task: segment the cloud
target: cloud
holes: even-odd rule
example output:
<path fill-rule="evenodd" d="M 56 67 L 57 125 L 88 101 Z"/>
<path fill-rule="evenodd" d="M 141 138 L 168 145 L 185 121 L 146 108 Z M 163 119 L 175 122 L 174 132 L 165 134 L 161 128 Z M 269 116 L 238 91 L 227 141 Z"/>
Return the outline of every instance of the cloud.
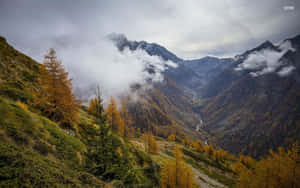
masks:
<path fill-rule="evenodd" d="M 50 47 L 57 48 L 58 45 L 71 45 L 89 40 L 94 40 L 98 37 L 113 32 L 124 33 L 130 38 L 138 41 L 143 40 L 160 44 L 169 49 L 181 58 L 197 58 L 208 55 L 226 56 L 236 54 L 246 50 L 251 46 L 254 46 L 267 39 L 275 42 L 279 40 L 299 34 L 300 28 L 299 16 L 300 18 L 299 0 L 291 0 L 287 1 L 281 0 L 228 0 L 224 1 L 216 0 L 164 0 L 133 0 L 129 1 L 119 0 L 91 0 L 87 3 L 83 0 L 54 0 L 48 1 L 28 0 L 24 1 L 16 0 L 1 0 L 0 13 L 1 30 L 0 35 L 4 35 L 14 45 L 31 56 L 40 59 L 41 55 Z M 294 6 L 294 11 L 284 11 L 283 6 Z"/>
<path fill-rule="evenodd" d="M 281 59 L 286 52 L 290 50 L 292 51 L 296 50 L 290 45 L 292 44 L 288 41 L 285 41 L 278 45 L 278 50 L 267 48 L 260 51 L 256 51 L 252 53 L 240 64 L 235 68 L 236 71 L 247 70 L 251 70 L 250 74 L 254 77 L 260 76 L 266 74 L 275 72 L 279 75 L 282 76 L 286 76 L 291 73 L 294 68 L 293 66 L 288 65 Z M 278 73 L 277 71 L 278 71 L 279 67 L 281 69 Z"/>
<path fill-rule="evenodd" d="M 284 67 L 280 70 L 278 71 L 278 75 L 282 77 L 287 76 L 296 68 L 293 66 L 287 66 L 285 67 Z"/>
<path fill-rule="evenodd" d="M 293 6 L 285 6 L 282 8 L 286 11 L 291 11 L 295 10 L 295 7 Z"/>
<path fill-rule="evenodd" d="M 178 65 L 170 61 L 165 61 L 161 58 L 157 56 L 151 56 L 143 50 L 139 49 L 132 51 L 126 48 L 121 53 L 117 48 L 112 41 L 103 36 L 102 38 L 92 43 L 87 43 L 76 46 L 72 46 L 64 47 L 64 50 L 58 50 L 57 52 L 65 67 L 70 73 L 70 75 L 73 79 L 73 84 L 77 92 L 82 99 L 87 99 L 93 96 L 96 85 L 100 86 L 105 99 L 111 96 L 117 96 L 119 95 L 134 92 L 130 89 L 134 85 L 138 85 L 143 89 L 151 87 L 152 83 L 164 81 L 163 73 L 169 66 L 174 67 Z"/>

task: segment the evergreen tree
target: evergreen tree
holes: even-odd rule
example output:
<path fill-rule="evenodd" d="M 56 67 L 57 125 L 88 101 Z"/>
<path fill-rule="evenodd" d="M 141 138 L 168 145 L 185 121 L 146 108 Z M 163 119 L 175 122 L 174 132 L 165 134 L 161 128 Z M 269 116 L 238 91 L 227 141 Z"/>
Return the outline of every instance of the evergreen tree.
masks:
<path fill-rule="evenodd" d="M 123 152 L 122 144 L 118 137 L 114 136 L 112 133 L 112 127 L 105 124 L 100 125 L 98 130 L 95 134 L 95 138 L 91 143 L 94 147 L 89 151 L 88 156 L 90 160 L 89 168 L 89 172 L 97 176 L 101 179 L 106 181 L 110 181 L 116 179 L 120 179 L 124 176 L 126 179 L 126 174 L 129 172 L 131 167 L 129 163 L 128 158 L 127 152 Z"/>

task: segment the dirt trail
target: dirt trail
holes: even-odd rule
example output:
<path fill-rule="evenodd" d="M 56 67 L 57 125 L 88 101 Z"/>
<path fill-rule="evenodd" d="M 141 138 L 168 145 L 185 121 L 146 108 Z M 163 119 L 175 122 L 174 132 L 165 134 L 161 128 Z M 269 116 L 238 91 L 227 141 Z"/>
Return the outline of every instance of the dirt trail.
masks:
<path fill-rule="evenodd" d="M 202 187 L 200 188 L 226 188 L 228 187 L 224 185 L 214 179 L 211 178 L 207 175 L 201 172 L 195 168 L 188 164 L 189 166 L 193 171 L 195 175 L 194 178 L 197 183 Z M 168 150 L 171 151 L 173 150 L 175 146 L 174 143 L 172 143 L 164 141 L 159 141 L 159 146 L 160 148 L 164 148 L 164 150 Z M 167 158 L 173 158 L 171 157 L 165 153 L 164 152 L 160 152 L 160 155 Z"/>
<path fill-rule="evenodd" d="M 195 168 L 188 164 L 191 169 L 193 170 L 194 174 L 194 178 L 197 183 L 202 187 L 200 188 L 226 188 L 228 187 L 215 180 L 211 178 L 207 175 L 201 172 Z M 164 153 L 161 153 L 161 155 L 167 158 L 171 158 L 171 157 Z"/>

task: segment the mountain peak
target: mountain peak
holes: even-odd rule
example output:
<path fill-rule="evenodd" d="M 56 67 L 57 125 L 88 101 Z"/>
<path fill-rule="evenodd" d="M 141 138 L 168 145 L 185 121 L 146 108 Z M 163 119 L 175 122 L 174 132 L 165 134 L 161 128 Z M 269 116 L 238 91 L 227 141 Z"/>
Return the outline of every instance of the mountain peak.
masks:
<path fill-rule="evenodd" d="M 266 48 L 274 49 L 275 47 L 272 42 L 271 42 L 268 40 L 267 40 L 261 44 L 257 47 L 252 50 L 257 51 L 259 51 L 263 49 L 268 49 Z"/>
<path fill-rule="evenodd" d="M 108 34 L 108 38 L 113 41 L 117 48 L 121 51 L 123 51 L 125 47 L 126 47 L 133 51 L 138 49 L 139 48 L 145 50 L 149 55 L 154 56 L 158 56 L 165 60 L 165 61 L 169 60 L 174 62 L 176 63 L 182 61 L 182 59 L 178 57 L 174 54 L 168 50 L 164 47 L 158 44 L 154 43 L 149 43 L 145 41 L 134 41 L 128 40 L 126 36 L 123 34 L 119 34 L 113 33 L 109 35 Z"/>
<path fill-rule="evenodd" d="M 200 59 L 207 60 L 215 60 L 219 59 L 219 58 L 211 56 L 206 56 Z"/>

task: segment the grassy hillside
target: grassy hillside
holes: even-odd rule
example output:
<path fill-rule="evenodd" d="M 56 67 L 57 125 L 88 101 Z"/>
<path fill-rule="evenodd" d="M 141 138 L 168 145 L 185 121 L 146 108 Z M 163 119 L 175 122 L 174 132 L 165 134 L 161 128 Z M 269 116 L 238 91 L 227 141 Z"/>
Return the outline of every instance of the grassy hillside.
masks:
<path fill-rule="evenodd" d="M 4 38 L 0 36 L 0 96 L 8 97 L 14 100 L 29 101 L 33 101 L 33 97 L 30 92 L 36 88 L 37 80 L 39 76 L 40 72 L 40 64 L 39 64 L 27 56 L 19 52 L 9 45 Z"/>
<path fill-rule="evenodd" d="M 26 105 L 6 99 L 0 98 L 0 140 L 1 144 L 0 165 L 1 168 L 0 173 L 0 185 L 5 186 L 12 187 L 20 185 L 37 186 L 71 186 L 80 187 L 84 186 L 101 187 L 115 180 L 120 180 L 119 184 L 131 184 L 136 183 L 151 187 L 158 183 L 155 173 L 148 175 L 148 167 L 153 164 L 151 158 L 144 152 L 136 148 L 129 142 L 116 135 L 111 135 L 113 146 L 106 146 L 111 150 L 116 150 L 121 147 L 122 154 L 115 156 L 117 162 L 109 159 L 106 162 L 112 165 L 116 165 L 119 167 L 113 167 L 118 171 L 111 171 L 108 177 L 95 175 L 91 169 L 96 166 L 90 154 L 93 147 L 93 143 L 97 140 L 95 132 L 98 130 L 97 126 L 93 126 L 89 121 L 89 115 L 82 111 L 80 123 L 75 131 L 62 129 L 55 123 L 26 109 Z M 123 160 L 127 164 L 122 164 Z"/>
<path fill-rule="evenodd" d="M 28 110 L 17 105 L 16 103 L 6 99 L 0 98 L 0 113 L 1 151 L 1 185 L 13 187 L 24 183 L 32 186 L 46 186 L 53 185 L 58 186 L 66 184 L 78 187 L 85 184 L 90 184 L 100 186 L 104 184 L 91 175 L 79 170 L 82 166 L 84 161 L 83 157 L 87 147 L 77 138 L 67 134 L 56 124 L 43 117 L 33 113 Z"/>
<path fill-rule="evenodd" d="M 138 149 L 127 140 L 114 133 L 109 133 L 105 136 L 109 143 L 106 143 L 106 147 L 99 150 L 98 146 L 99 136 L 99 129 L 106 125 L 98 125 L 94 124 L 94 117 L 86 112 L 84 107 L 80 108 L 79 121 L 70 129 L 65 129 L 43 116 L 39 109 L 32 106 L 32 102 L 36 100 L 35 95 L 40 75 L 40 64 L 19 52 L 6 43 L 5 39 L 1 37 L 0 42 L 0 146 L 0 187 L 82 187 L 100 187 L 118 185 L 122 186 L 139 184 L 145 187 L 154 187 L 158 185 L 158 178 L 155 172 L 149 171 L 149 166 L 153 165 L 152 160 L 147 153 Z M 105 173 L 100 170 L 99 163 L 95 157 L 99 151 L 104 151 L 107 150 L 102 157 L 102 166 L 106 169 Z"/>

